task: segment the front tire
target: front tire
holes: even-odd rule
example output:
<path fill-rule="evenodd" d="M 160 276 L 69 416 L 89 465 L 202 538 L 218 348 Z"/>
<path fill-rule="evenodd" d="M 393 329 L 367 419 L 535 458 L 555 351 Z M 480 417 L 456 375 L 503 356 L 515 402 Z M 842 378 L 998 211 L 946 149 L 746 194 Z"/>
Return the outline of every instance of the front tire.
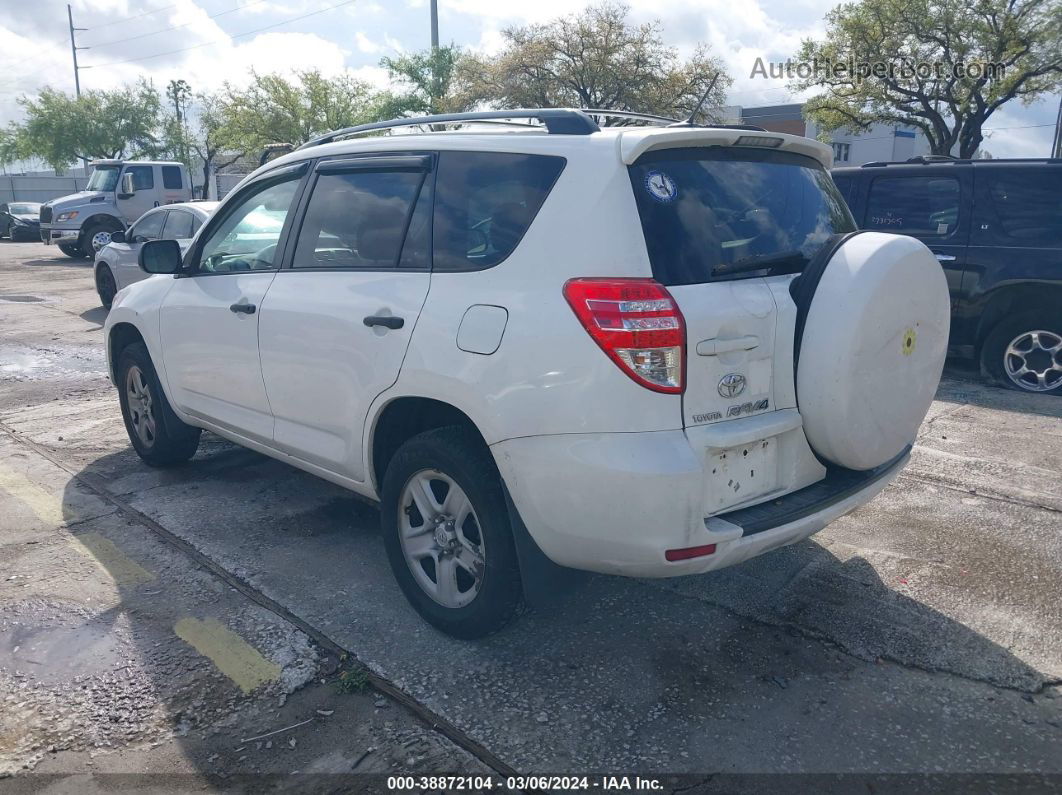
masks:
<path fill-rule="evenodd" d="M 118 290 L 113 274 L 108 265 L 102 263 L 97 266 L 95 279 L 97 292 L 102 304 L 105 309 L 110 310 L 115 296 Z"/>
<path fill-rule="evenodd" d="M 1045 310 L 1024 313 L 1001 321 L 986 337 L 981 353 L 981 364 L 983 372 L 996 383 L 1011 389 L 1039 394 L 1062 395 L 1062 315 Z"/>
<path fill-rule="evenodd" d="M 196 452 L 202 430 L 183 423 L 174 413 L 162 389 L 146 346 L 142 343 L 134 343 L 123 349 L 118 358 L 118 388 L 123 419 L 132 445 L 143 461 L 154 467 L 168 467 L 188 461 Z"/>
<path fill-rule="evenodd" d="M 438 629 L 459 639 L 475 639 L 497 632 L 513 619 L 521 602 L 522 590 L 517 557 L 500 476 L 488 448 L 474 432 L 457 425 L 424 432 L 407 441 L 393 456 L 383 480 L 381 511 L 385 545 L 392 570 L 405 596 L 421 616 Z"/>

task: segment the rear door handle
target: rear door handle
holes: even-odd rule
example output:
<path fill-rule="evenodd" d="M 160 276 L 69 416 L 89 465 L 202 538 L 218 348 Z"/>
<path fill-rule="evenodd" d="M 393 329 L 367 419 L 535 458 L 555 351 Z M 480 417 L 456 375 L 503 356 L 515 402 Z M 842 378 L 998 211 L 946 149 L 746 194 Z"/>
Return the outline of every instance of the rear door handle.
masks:
<path fill-rule="evenodd" d="M 404 318 L 393 316 L 368 316 L 363 319 L 364 325 L 368 327 L 381 326 L 394 330 L 401 329 L 404 325 Z"/>
<path fill-rule="evenodd" d="M 758 337 L 750 335 L 740 337 L 728 339 L 722 338 L 713 338 L 699 342 L 696 346 L 696 354 L 703 356 L 713 356 L 730 352 L 751 350 L 760 346 Z"/>
<path fill-rule="evenodd" d="M 228 308 L 234 313 L 240 313 L 250 315 L 256 313 L 256 307 L 254 304 L 244 303 L 234 303 Z"/>
<path fill-rule="evenodd" d="M 956 256 L 952 255 L 936 253 L 934 256 L 940 262 L 951 262 L 956 260 Z"/>

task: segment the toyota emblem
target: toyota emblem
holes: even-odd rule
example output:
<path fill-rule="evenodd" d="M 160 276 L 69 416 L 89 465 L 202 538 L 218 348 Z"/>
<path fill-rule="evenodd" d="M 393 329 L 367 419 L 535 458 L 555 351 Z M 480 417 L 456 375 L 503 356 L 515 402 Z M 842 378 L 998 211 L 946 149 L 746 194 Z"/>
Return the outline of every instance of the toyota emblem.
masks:
<path fill-rule="evenodd" d="M 718 393 L 724 398 L 730 399 L 738 396 L 744 391 L 746 384 L 746 379 L 743 375 L 736 373 L 731 373 L 722 377 L 718 385 Z"/>

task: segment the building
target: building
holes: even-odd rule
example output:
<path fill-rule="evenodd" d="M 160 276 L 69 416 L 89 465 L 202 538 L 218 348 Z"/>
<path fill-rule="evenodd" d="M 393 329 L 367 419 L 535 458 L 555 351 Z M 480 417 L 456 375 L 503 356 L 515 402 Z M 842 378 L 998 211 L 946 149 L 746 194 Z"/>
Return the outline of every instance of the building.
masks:
<path fill-rule="evenodd" d="M 840 130 L 828 134 L 834 150 L 835 165 L 856 166 L 875 161 L 903 161 L 916 156 L 930 154 L 929 142 L 919 129 L 905 125 L 880 123 L 872 126 L 869 130 L 852 133 Z M 742 123 L 759 126 L 772 131 L 817 138 L 820 131 L 815 124 L 804 119 L 802 102 L 789 104 L 740 109 L 740 118 Z"/>

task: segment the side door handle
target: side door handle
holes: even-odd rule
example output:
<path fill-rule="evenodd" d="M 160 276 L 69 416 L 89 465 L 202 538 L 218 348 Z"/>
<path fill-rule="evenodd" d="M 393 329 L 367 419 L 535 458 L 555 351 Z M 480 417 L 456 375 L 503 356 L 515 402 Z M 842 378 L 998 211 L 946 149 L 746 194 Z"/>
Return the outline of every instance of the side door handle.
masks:
<path fill-rule="evenodd" d="M 363 319 L 364 325 L 368 327 L 381 326 L 394 330 L 401 329 L 404 325 L 404 319 L 400 317 L 390 316 L 368 316 Z"/>
<path fill-rule="evenodd" d="M 703 356 L 713 356 L 731 352 L 752 350 L 758 347 L 760 342 L 757 336 L 750 335 L 729 339 L 721 338 L 713 338 L 698 342 L 695 349 L 697 354 Z"/>
<path fill-rule="evenodd" d="M 936 253 L 934 255 L 936 259 L 940 262 L 951 262 L 956 260 L 956 256 L 952 255 Z"/>
<path fill-rule="evenodd" d="M 256 313 L 256 307 L 254 304 L 244 303 L 233 303 L 229 308 L 233 313 L 250 315 Z"/>

